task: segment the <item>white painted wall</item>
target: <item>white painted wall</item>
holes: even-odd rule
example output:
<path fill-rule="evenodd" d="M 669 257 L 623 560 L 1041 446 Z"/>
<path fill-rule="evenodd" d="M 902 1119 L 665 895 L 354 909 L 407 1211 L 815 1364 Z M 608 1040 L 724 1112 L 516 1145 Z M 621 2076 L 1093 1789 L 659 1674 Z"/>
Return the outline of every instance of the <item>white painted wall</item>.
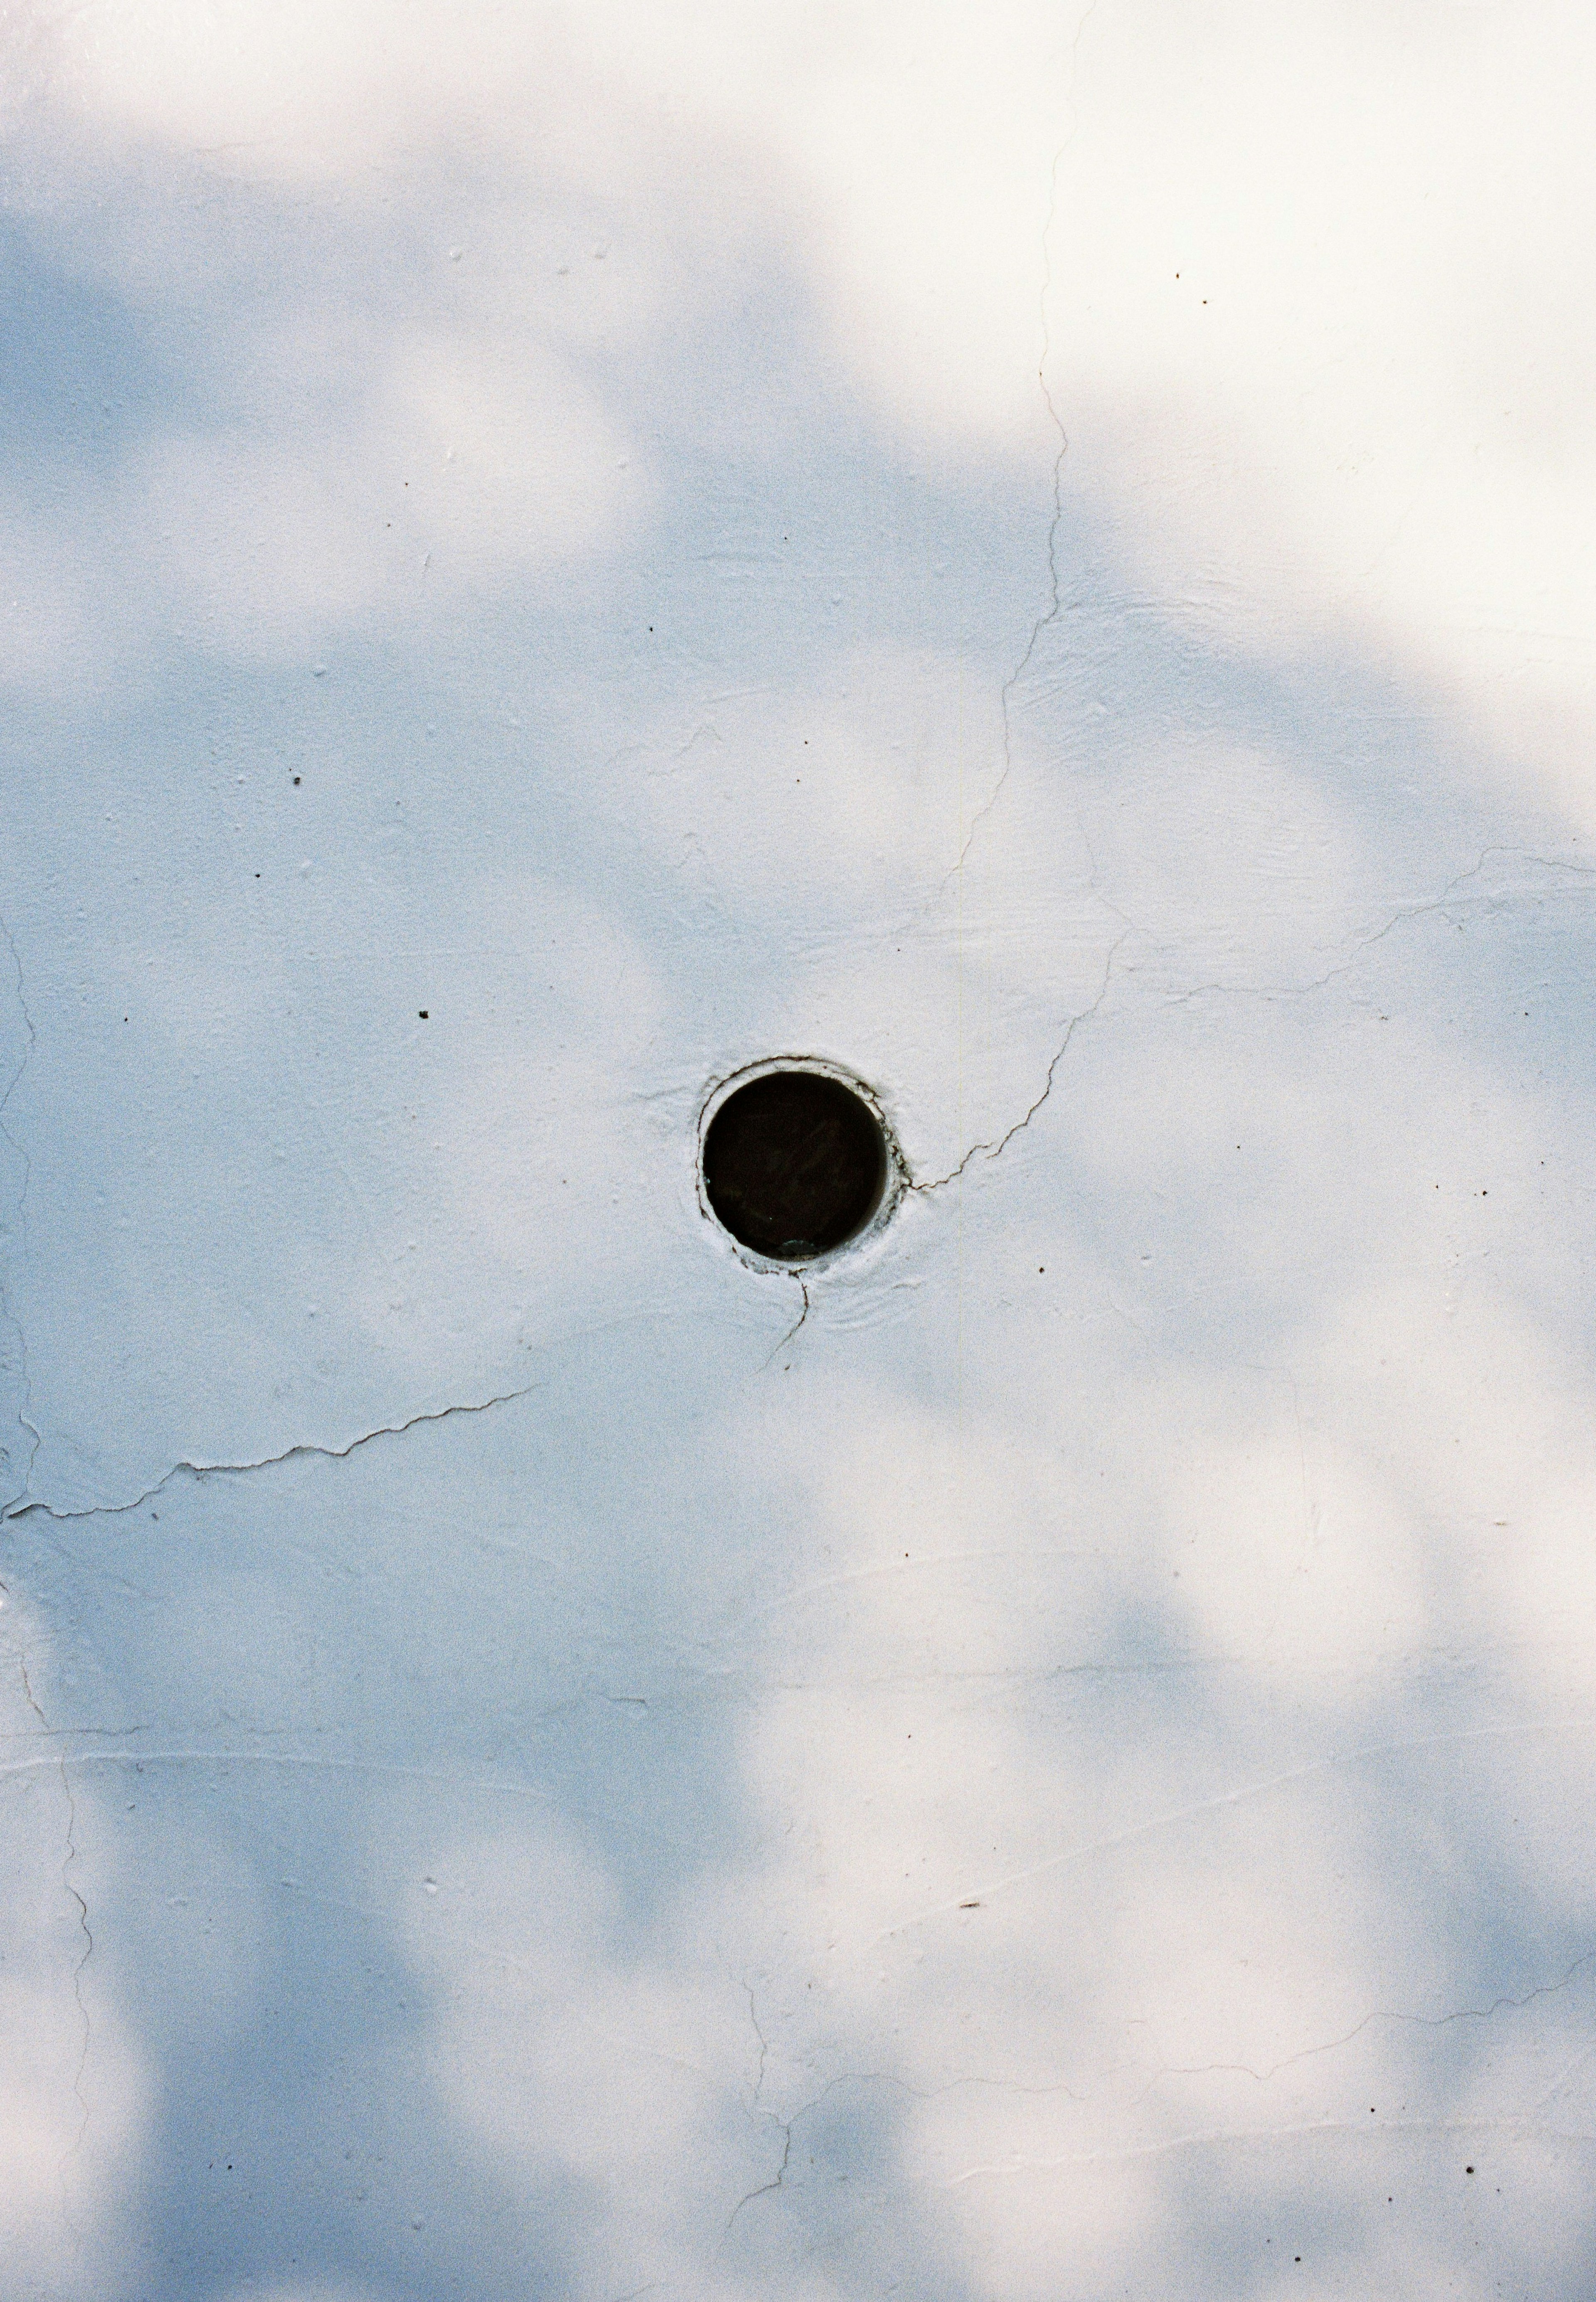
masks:
<path fill-rule="evenodd" d="M 100 2 L 6 17 L 4 741 L 4 1612 L 0 1613 L 0 2295 L 5 2302 L 1036 2302 L 1036 2297 L 1583 2298 L 1592 2291 L 1596 1994 L 1596 1425 L 1592 1357 L 1593 737 L 1592 19 L 1573 5 L 630 6 Z M 875 1084 L 920 1182 L 881 1239 L 810 1287 L 748 1272 L 699 1215 L 693 1130 L 717 1075 L 782 1051 L 828 1056 Z"/>

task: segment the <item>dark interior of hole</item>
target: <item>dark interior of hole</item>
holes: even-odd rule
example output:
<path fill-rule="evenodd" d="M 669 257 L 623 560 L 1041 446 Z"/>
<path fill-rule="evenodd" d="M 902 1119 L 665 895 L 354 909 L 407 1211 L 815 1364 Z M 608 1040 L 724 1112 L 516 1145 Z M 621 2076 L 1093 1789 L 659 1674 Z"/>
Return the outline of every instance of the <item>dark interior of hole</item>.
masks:
<path fill-rule="evenodd" d="M 703 1174 L 706 1195 L 717 1217 L 739 1242 L 772 1259 L 810 1259 L 842 1244 L 866 1224 L 880 1203 L 887 1174 L 886 1147 L 879 1122 L 861 1098 L 834 1079 L 809 1071 L 767 1072 L 730 1095 L 714 1115 L 703 1142 Z"/>

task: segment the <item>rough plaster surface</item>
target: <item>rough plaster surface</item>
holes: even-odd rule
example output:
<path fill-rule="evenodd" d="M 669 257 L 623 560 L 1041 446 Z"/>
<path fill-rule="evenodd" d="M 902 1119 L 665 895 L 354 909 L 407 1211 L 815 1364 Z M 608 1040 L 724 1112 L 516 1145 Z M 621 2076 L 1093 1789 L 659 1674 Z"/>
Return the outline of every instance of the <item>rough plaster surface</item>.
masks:
<path fill-rule="evenodd" d="M 1428 2296 L 1575 2302 L 1596 2277 L 1596 1448 L 1590 1304 L 1596 833 L 1590 12 L 1571 6 L 1404 4 L 584 8 L 102 1 L 4 18 L 3 1244 L 5 1497 L 0 1623 L 0 2294 L 5 2302 L 571 2302 Z M 884 1230 L 807 1283 L 740 1264 L 700 1212 L 693 1149 L 711 1082 L 784 1051 L 834 1061 L 876 1088 L 913 1179 Z"/>

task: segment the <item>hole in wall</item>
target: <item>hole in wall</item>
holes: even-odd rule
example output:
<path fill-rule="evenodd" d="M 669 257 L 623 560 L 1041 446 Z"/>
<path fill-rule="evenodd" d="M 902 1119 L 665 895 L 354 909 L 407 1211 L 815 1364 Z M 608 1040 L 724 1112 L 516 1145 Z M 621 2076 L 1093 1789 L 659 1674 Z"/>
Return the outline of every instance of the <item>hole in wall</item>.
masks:
<path fill-rule="evenodd" d="M 889 1180 L 890 1158 L 883 1124 L 864 1096 L 824 1070 L 772 1066 L 735 1088 L 716 1108 L 701 1141 L 701 1180 L 709 1208 L 734 1239 L 757 1255 L 786 1263 L 812 1260 L 843 1245 L 863 1231 L 880 1207 Z"/>

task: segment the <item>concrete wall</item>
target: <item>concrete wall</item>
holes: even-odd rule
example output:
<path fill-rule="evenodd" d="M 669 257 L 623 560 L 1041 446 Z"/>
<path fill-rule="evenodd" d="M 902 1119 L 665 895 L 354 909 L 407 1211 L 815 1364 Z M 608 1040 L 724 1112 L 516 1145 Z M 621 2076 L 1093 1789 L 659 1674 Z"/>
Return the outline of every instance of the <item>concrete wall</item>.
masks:
<path fill-rule="evenodd" d="M 1572 4 L 641 5 L 103 4 L 6 18 L 0 1203 L 4 1299 L 0 1744 L 0 2296 L 5 2302 L 1034 2301 L 1589 2295 L 1596 2070 L 1596 1422 L 1592 1357 L 1593 710 L 1592 19 Z M 693 1147 L 713 1081 L 783 1053 L 827 1058 L 876 1089 L 916 1182 L 879 1235 L 809 1277 L 750 1271 L 700 1209 Z"/>

